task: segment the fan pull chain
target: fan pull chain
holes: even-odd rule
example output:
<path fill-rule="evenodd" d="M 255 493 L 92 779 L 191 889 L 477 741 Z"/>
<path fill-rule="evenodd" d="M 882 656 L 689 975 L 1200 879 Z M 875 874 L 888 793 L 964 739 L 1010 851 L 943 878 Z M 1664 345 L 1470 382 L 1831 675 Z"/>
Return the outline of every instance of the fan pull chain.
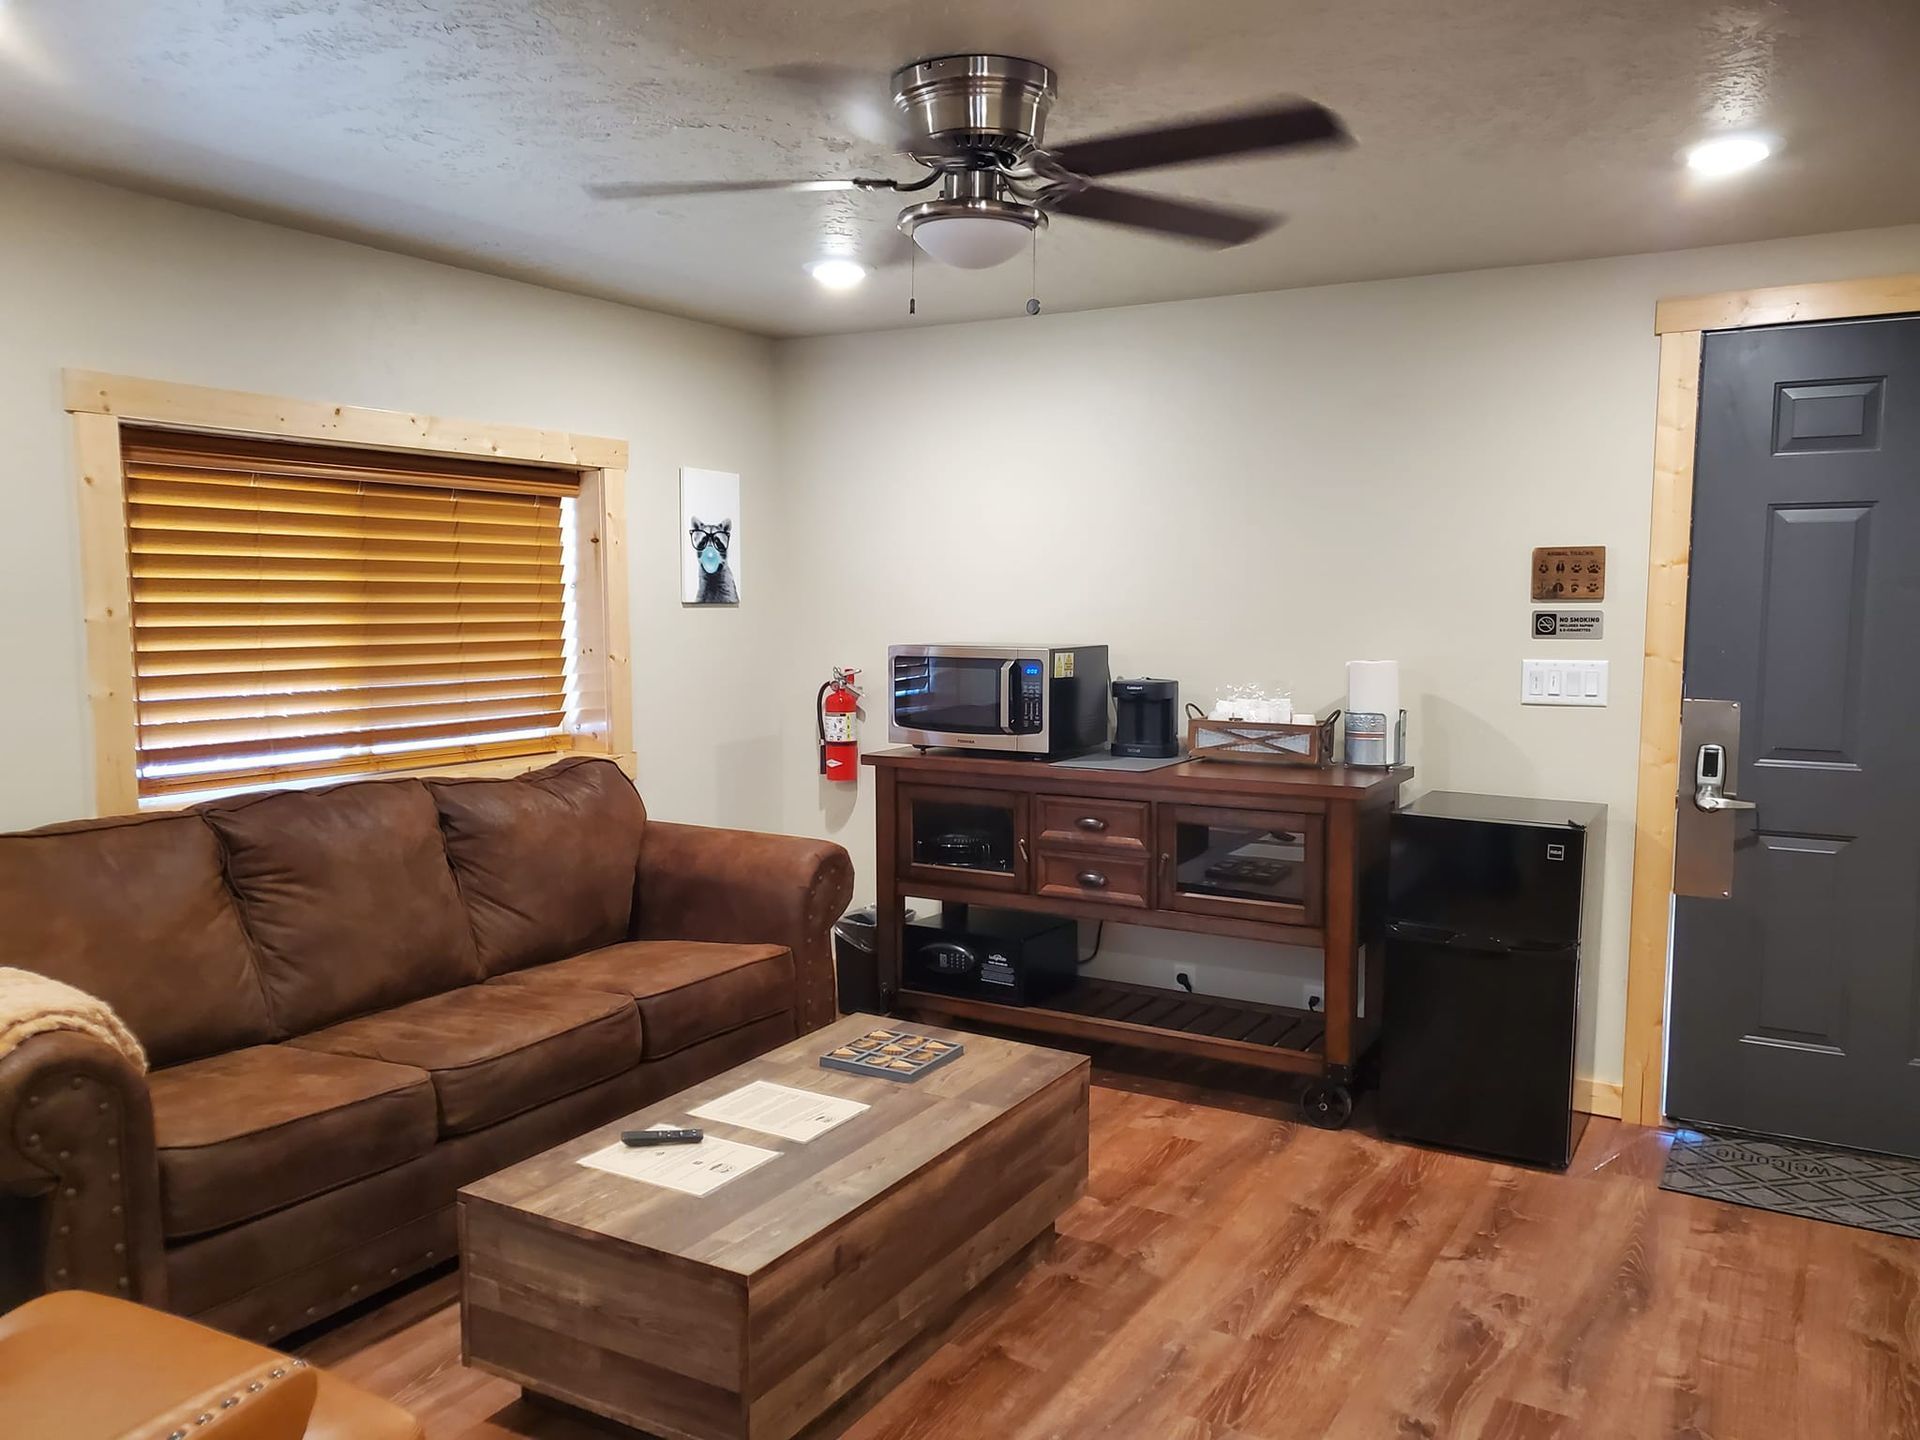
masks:
<path fill-rule="evenodd" d="M 1031 316 L 1039 314 L 1041 306 L 1037 296 L 1037 254 L 1038 226 L 1032 231 L 1030 273 L 1030 295 L 1025 307 L 1027 314 Z"/>
<path fill-rule="evenodd" d="M 910 285 L 909 316 L 916 314 L 917 301 L 917 244 L 910 241 L 909 255 L 910 269 Z"/>

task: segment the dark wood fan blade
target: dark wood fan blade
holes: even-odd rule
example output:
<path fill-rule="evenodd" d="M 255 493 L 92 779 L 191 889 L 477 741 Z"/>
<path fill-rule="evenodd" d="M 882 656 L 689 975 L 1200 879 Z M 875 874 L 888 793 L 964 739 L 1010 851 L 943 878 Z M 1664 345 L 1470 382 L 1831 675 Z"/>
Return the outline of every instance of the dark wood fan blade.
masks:
<path fill-rule="evenodd" d="M 1050 157 L 1069 171 L 1088 176 L 1102 176 L 1320 144 L 1350 143 L 1351 138 L 1337 116 L 1317 103 L 1300 101 L 1281 106 L 1133 131 L 1048 147 Z"/>
<path fill-rule="evenodd" d="M 1091 185 L 1044 202 L 1050 211 L 1166 235 L 1218 248 L 1228 248 L 1257 238 L 1281 223 L 1282 217 L 1274 214 L 1195 204 L 1113 187 Z"/>
<path fill-rule="evenodd" d="M 886 180 L 812 179 L 808 180 L 770 180 L 649 183 L 623 182 L 588 185 L 588 192 L 596 199 L 643 199 L 753 192 L 817 192 L 859 189 L 893 188 L 894 182 Z"/>

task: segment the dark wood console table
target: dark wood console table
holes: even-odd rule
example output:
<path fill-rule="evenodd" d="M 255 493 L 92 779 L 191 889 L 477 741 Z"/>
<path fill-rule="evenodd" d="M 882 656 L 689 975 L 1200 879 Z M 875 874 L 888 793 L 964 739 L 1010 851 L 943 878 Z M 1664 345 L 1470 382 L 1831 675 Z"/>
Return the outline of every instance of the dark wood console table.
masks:
<path fill-rule="evenodd" d="M 902 749 L 865 755 L 877 772 L 878 958 L 882 999 L 895 1009 L 1187 1054 L 1313 1077 L 1302 1103 L 1313 1122 L 1337 1129 L 1351 1114 L 1353 1070 L 1378 1033 L 1383 988 L 1379 950 L 1390 810 L 1412 772 L 1191 762 L 1147 772 L 1085 770 L 1022 760 Z M 903 982 L 904 903 L 910 897 L 1246 938 L 1322 950 L 1325 1013 L 1077 975 L 1066 989 L 1035 1004 L 1017 1005 Z"/>

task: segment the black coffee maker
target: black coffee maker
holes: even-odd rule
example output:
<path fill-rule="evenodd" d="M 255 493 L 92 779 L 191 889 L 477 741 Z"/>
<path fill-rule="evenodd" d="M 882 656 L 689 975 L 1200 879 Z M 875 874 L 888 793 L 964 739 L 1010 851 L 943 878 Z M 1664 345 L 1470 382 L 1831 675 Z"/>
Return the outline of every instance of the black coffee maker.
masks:
<path fill-rule="evenodd" d="M 1116 680 L 1111 684 L 1115 706 L 1115 729 L 1110 753 L 1116 757 L 1171 758 L 1180 754 L 1179 689 L 1177 680 L 1141 678 Z"/>

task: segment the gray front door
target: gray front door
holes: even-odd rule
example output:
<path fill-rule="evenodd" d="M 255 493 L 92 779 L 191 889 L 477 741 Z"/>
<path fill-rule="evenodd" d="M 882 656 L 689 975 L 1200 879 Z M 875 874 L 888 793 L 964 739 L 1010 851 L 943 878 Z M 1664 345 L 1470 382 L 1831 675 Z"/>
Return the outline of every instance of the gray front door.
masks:
<path fill-rule="evenodd" d="M 1758 808 L 1736 816 L 1732 898 L 1676 900 L 1666 1109 L 1678 1119 L 1920 1156 L 1920 318 L 1721 332 L 1704 337 L 1684 682 L 1687 697 L 1741 703 L 1738 767 L 1725 788 Z M 1692 779 L 1696 756 L 1682 751 L 1682 776 Z"/>

